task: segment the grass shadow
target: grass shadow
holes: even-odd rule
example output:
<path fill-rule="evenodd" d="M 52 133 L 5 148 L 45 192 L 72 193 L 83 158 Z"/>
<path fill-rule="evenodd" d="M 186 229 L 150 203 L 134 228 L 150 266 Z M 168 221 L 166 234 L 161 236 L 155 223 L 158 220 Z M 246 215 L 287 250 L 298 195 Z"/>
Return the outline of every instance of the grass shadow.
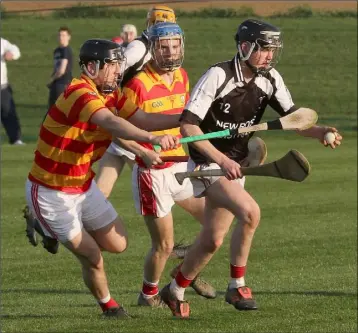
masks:
<path fill-rule="evenodd" d="M 352 292 L 336 291 L 327 291 L 321 290 L 319 291 L 275 291 L 256 291 L 255 290 L 254 295 L 292 295 L 313 296 L 318 296 L 337 297 L 357 297 L 357 293 Z M 226 291 L 218 291 L 217 294 L 220 295 L 225 295 Z"/>
<path fill-rule="evenodd" d="M 85 290 L 62 289 L 36 289 L 26 288 L 22 289 L 18 288 L 20 289 L 7 289 L 1 290 L 1 293 L 5 294 L 10 293 L 24 293 L 45 294 L 57 294 L 55 295 L 62 294 L 89 294 L 91 293 Z"/>

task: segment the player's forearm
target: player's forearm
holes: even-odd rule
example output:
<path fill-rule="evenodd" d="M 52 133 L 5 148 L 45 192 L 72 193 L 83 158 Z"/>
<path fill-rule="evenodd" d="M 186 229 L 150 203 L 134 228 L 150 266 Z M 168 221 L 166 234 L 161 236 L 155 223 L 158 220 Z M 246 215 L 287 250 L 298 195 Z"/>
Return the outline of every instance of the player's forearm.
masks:
<path fill-rule="evenodd" d="M 198 151 L 208 158 L 208 160 L 212 161 L 218 164 L 220 166 L 227 157 L 223 154 L 211 144 L 207 139 L 203 141 L 199 141 L 191 143 L 190 144 Z M 199 126 L 186 123 L 181 123 L 181 133 L 183 137 L 195 136 L 204 134 Z"/>
<path fill-rule="evenodd" d="M 150 122 L 148 122 L 148 126 L 147 130 L 150 131 L 155 131 L 168 129 L 175 128 L 180 126 L 179 119 L 180 118 L 180 114 L 173 115 L 159 114 L 149 114 L 153 117 L 152 118 Z"/>
<path fill-rule="evenodd" d="M 321 127 L 316 125 L 313 126 L 307 129 L 303 130 L 296 130 L 296 133 L 302 136 L 307 137 L 318 138 L 320 134 L 320 131 Z"/>
<path fill-rule="evenodd" d="M 117 118 L 112 118 L 108 125 L 106 129 L 111 132 L 114 137 L 141 142 L 150 142 L 154 136 L 152 134 L 133 125 L 124 119 L 115 117 Z"/>
<path fill-rule="evenodd" d="M 131 140 L 125 140 L 121 138 L 114 138 L 113 141 L 118 145 L 127 150 L 131 152 L 137 156 L 140 156 L 145 152 L 146 148 L 145 148 L 136 142 Z"/>
<path fill-rule="evenodd" d="M 65 71 L 66 70 L 58 70 L 51 76 L 50 80 L 53 81 L 57 79 L 58 79 L 64 75 Z"/>
<path fill-rule="evenodd" d="M 180 114 L 173 115 L 159 114 L 147 113 L 138 111 L 134 116 L 130 118 L 130 122 L 136 126 L 148 131 L 156 131 L 168 129 L 175 128 L 180 126 L 179 120 Z"/>

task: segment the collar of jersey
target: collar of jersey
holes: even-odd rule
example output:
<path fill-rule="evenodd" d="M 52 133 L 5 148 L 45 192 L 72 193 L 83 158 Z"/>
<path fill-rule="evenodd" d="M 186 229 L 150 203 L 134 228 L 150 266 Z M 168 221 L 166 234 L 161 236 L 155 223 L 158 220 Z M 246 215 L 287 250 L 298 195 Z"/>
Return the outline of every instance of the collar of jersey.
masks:
<path fill-rule="evenodd" d="M 241 68 L 240 61 L 239 62 L 238 52 L 232 60 L 232 68 L 234 75 L 234 82 L 237 83 L 241 83 L 239 82 L 245 83 L 243 75 Z"/>
<path fill-rule="evenodd" d="M 183 77 L 182 77 L 180 69 L 175 70 L 174 73 L 174 77 L 171 86 L 168 85 L 154 69 L 148 62 L 145 67 L 145 71 L 149 77 L 150 77 L 154 84 L 158 85 L 162 85 L 166 86 L 169 90 L 172 90 L 174 87 L 176 82 L 180 82 L 183 83 Z"/>
<path fill-rule="evenodd" d="M 97 88 L 95 84 L 87 75 L 83 74 L 81 74 L 81 79 L 83 79 L 86 83 L 90 85 L 93 90 L 100 95 L 100 93 L 99 93 Z"/>

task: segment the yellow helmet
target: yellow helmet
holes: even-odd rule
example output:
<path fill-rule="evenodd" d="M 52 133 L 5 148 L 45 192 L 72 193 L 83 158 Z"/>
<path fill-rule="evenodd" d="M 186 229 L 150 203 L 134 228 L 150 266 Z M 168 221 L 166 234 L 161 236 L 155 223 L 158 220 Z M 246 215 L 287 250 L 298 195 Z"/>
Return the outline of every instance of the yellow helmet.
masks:
<path fill-rule="evenodd" d="M 176 23 L 176 17 L 173 9 L 163 5 L 155 5 L 155 6 L 151 8 L 148 12 L 147 17 L 147 29 L 153 25 L 159 22 L 169 22 Z"/>

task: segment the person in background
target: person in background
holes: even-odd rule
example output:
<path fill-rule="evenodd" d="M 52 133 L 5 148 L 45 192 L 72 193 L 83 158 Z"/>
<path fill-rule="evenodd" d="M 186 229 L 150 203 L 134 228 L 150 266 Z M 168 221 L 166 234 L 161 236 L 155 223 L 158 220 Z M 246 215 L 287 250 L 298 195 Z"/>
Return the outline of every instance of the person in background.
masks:
<path fill-rule="evenodd" d="M 17 115 L 16 110 L 15 103 L 13 97 L 13 92 L 8 80 L 7 71 L 7 66 L 5 62 L 19 59 L 21 54 L 19 49 L 16 45 L 12 44 L 7 40 L 1 37 L 1 121 L 4 127 L 6 132 L 9 139 L 9 143 L 13 145 L 22 145 L 24 144 L 21 138 L 21 129 L 19 119 Z"/>
<path fill-rule="evenodd" d="M 71 37 L 71 33 L 68 27 L 63 26 L 59 28 L 58 33 L 58 38 L 59 46 L 54 50 L 53 54 L 54 66 L 53 71 L 47 86 L 49 89 L 49 96 L 48 105 L 49 109 L 53 104 L 54 105 L 57 99 L 63 92 L 72 79 L 72 71 L 73 55 L 72 50 L 69 44 Z"/>
<path fill-rule="evenodd" d="M 134 24 L 124 24 L 122 27 L 120 36 L 123 40 L 123 46 L 125 47 L 135 39 L 137 38 L 137 30 Z"/>

